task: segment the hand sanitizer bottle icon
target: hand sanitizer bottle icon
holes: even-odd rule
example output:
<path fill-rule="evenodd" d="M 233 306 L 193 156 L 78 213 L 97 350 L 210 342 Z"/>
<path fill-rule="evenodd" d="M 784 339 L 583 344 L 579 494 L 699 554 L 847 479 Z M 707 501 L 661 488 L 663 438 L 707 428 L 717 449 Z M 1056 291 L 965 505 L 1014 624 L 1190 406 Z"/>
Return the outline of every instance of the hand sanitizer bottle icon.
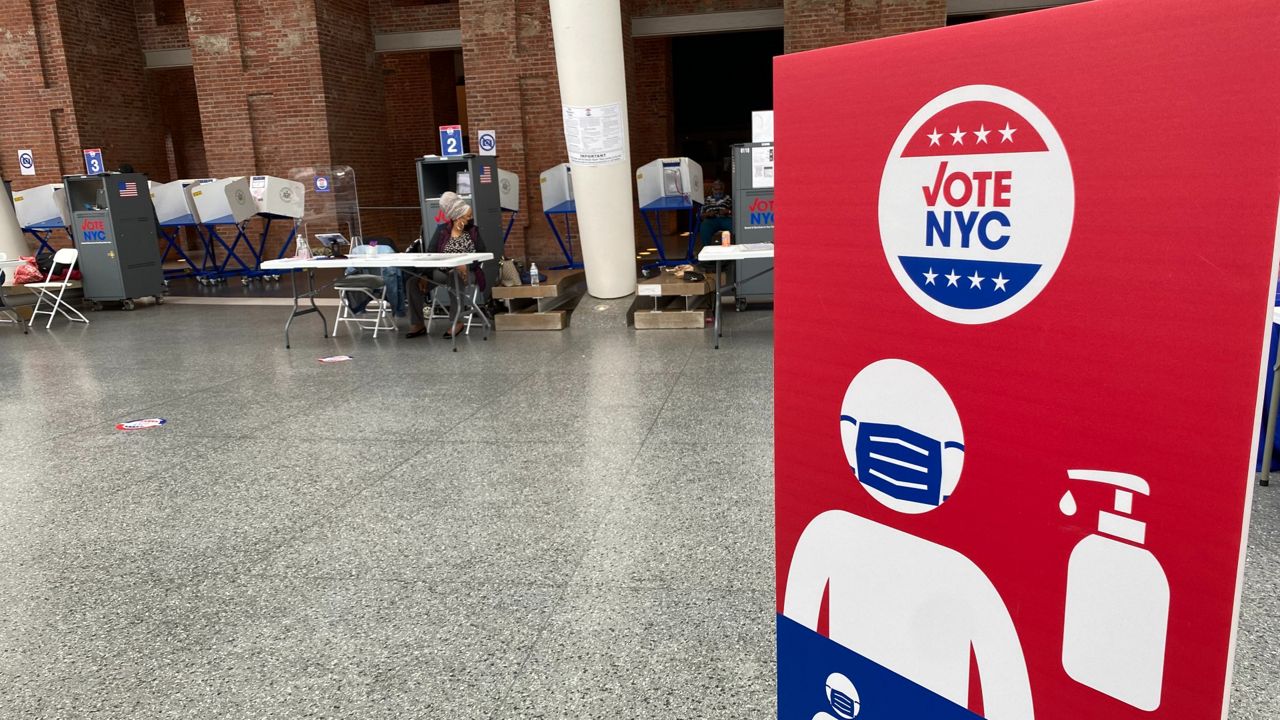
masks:
<path fill-rule="evenodd" d="M 1139 709 L 1152 712 L 1160 706 L 1170 598 L 1169 582 L 1157 558 L 1144 547 L 1146 524 L 1131 517 L 1134 493 L 1150 495 L 1149 485 L 1142 478 L 1125 473 L 1091 470 L 1068 470 L 1069 479 L 1105 484 L 1115 487 L 1114 512 L 1099 511 L 1098 532 L 1081 540 L 1071 553 L 1068 569 L 1062 660 L 1066 673 L 1078 682 Z M 1071 516 L 1077 509 L 1070 489 L 1060 502 L 1060 510 Z"/>

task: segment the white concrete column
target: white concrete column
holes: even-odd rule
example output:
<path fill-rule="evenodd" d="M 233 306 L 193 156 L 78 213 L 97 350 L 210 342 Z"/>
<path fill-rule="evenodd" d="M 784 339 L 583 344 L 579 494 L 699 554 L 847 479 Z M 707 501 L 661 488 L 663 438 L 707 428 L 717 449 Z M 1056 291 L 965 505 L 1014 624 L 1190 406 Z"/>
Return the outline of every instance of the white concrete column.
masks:
<path fill-rule="evenodd" d="M 0 254 L 5 254 L 11 260 L 18 257 L 32 254 L 29 246 L 16 218 L 16 212 L 7 192 L 0 185 Z M 12 284 L 13 270 L 6 273 L 6 284 Z"/>
<path fill-rule="evenodd" d="M 599 298 L 616 298 L 635 293 L 636 278 L 634 220 L 635 208 L 630 153 L 625 68 L 620 4 L 619 0 L 550 0 L 551 20 L 562 105 L 575 108 L 600 108 L 617 104 L 621 115 L 621 156 L 613 152 L 608 160 L 597 163 L 579 162 L 569 153 L 588 293 Z"/>

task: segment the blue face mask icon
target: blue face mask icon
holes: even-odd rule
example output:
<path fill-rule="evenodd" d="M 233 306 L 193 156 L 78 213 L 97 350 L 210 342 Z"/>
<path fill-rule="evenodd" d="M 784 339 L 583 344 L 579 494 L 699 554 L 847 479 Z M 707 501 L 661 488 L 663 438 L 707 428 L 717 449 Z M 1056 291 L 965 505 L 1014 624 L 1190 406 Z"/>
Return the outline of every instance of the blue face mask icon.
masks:
<path fill-rule="evenodd" d="M 859 713 L 859 702 L 838 690 L 830 689 L 830 701 L 832 708 L 840 718 L 844 718 L 849 719 L 856 718 Z"/>
<path fill-rule="evenodd" d="M 868 422 L 859 423 L 852 417 L 843 414 L 840 421 L 853 424 L 857 429 L 854 471 L 861 483 L 895 499 L 936 507 L 947 499 L 943 494 L 943 449 L 964 449 L 963 443 L 938 440 L 899 425 Z"/>

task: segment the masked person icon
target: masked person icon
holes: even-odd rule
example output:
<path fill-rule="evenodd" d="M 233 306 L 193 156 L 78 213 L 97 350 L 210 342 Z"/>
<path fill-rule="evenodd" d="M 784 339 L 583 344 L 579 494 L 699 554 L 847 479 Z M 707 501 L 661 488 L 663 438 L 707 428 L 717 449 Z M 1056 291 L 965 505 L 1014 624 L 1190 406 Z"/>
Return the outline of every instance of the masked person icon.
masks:
<path fill-rule="evenodd" d="M 814 715 L 812 720 L 854 720 L 858 717 L 861 707 L 859 694 L 851 681 L 841 673 L 832 673 L 826 680 L 825 690 L 828 702 L 834 714 L 823 711 Z"/>
<path fill-rule="evenodd" d="M 844 510 L 829 510 L 811 520 L 797 541 L 788 572 L 782 614 L 816 632 L 825 601 L 829 638 L 886 669 L 962 707 L 970 707 L 970 660 L 976 663 L 984 717 L 990 720 L 1033 720 L 1033 707 L 1025 661 L 1015 626 L 999 593 L 983 571 L 961 552 Z M 847 461 L 861 487 L 879 503 L 904 515 L 935 511 L 957 492 L 966 450 L 960 418 L 945 388 L 923 368 L 904 360 L 888 359 L 868 365 L 851 381 L 842 405 L 839 426 Z"/>

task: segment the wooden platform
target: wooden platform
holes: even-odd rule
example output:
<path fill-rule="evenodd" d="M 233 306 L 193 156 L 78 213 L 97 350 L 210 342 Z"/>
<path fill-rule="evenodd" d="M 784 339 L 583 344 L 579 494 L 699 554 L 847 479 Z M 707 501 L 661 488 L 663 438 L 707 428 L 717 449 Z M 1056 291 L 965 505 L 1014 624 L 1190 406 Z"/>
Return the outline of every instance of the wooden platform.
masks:
<path fill-rule="evenodd" d="M 711 276 L 696 282 L 690 282 L 665 272 L 656 277 L 639 280 L 637 286 L 637 297 L 631 311 L 631 319 L 635 329 L 703 329 L 706 325 L 707 313 L 710 306 L 709 296 L 714 292 L 714 280 Z"/>
<path fill-rule="evenodd" d="M 495 315 L 495 328 L 500 331 L 515 330 L 562 330 L 569 325 L 572 308 L 561 307 L 579 297 L 585 284 L 585 274 L 583 270 L 546 270 L 547 280 L 537 285 L 495 286 L 492 292 L 494 299 L 504 301 L 509 311 Z"/>

